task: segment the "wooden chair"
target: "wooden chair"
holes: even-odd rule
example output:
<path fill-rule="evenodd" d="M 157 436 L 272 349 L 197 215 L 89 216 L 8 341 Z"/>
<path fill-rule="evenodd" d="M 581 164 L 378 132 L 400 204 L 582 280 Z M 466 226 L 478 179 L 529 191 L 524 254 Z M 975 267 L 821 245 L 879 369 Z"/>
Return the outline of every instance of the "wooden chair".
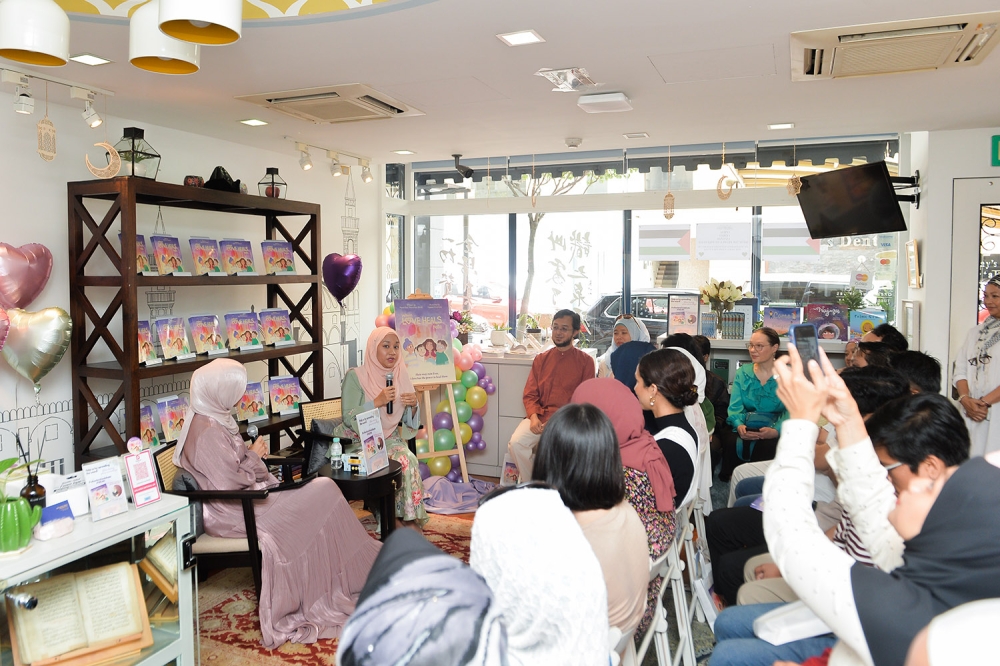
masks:
<path fill-rule="evenodd" d="M 311 432 L 313 419 L 342 419 L 342 407 L 341 398 L 335 398 L 321 401 L 303 402 L 299 403 L 299 409 L 302 425 L 303 433 Z"/>

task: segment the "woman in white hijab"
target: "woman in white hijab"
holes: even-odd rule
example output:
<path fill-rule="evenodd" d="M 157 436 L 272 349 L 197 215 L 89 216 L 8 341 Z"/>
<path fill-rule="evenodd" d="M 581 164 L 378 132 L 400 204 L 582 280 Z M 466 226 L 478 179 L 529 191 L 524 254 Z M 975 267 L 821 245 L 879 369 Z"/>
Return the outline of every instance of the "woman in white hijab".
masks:
<path fill-rule="evenodd" d="M 611 355 L 621 346 L 628 342 L 636 341 L 645 342 L 650 342 L 650 335 L 644 323 L 632 314 L 618 316 L 614 325 L 612 343 L 607 352 L 599 358 L 597 377 L 613 377 L 611 366 Z"/>

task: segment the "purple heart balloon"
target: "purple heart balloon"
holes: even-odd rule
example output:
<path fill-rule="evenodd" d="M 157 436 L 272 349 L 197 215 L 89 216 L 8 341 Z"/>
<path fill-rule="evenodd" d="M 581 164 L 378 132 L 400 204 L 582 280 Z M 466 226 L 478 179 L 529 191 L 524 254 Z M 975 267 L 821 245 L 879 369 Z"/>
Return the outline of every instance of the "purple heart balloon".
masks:
<path fill-rule="evenodd" d="M 355 289 L 360 279 L 362 270 L 362 260 L 356 255 L 341 255 L 337 253 L 331 253 L 324 258 L 323 265 L 323 279 L 329 291 L 340 304 Z"/>

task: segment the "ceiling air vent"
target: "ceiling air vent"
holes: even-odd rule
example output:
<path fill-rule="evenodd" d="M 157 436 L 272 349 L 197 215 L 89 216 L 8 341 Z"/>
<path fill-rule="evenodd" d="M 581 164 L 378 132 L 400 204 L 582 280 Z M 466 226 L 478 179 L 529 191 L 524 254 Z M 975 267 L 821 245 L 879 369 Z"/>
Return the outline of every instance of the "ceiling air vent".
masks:
<path fill-rule="evenodd" d="M 363 84 L 347 84 L 334 86 L 267 93 L 236 97 L 241 100 L 246 101 L 315 123 L 338 123 L 406 116 L 423 115 L 420 111 L 406 105 Z"/>
<path fill-rule="evenodd" d="M 797 81 L 851 77 L 925 70 L 979 64 L 995 45 L 1000 12 L 983 13 L 816 30 L 791 33 L 791 50 L 792 80 Z"/>

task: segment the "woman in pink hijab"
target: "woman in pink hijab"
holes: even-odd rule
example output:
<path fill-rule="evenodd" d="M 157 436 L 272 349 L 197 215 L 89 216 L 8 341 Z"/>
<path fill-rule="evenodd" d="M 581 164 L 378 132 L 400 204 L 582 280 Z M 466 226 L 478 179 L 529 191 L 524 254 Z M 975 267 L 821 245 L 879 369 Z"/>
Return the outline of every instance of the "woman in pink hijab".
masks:
<path fill-rule="evenodd" d="M 262 581 L 259 614 L 263 646 L 273 650 L 286 642 L 311 643 L 320 638 L 337 638 L 354 607 L 381 545 L 368 535 L 355 516 L 335 482 L 327 478 L 317 478 L 294 490 L 275 493 L 254 505 L 262 563 Z M 232 359 L 218 359 L 193 372 L 190 388 L 190 405 L 174 454 L 174 462 L 193 477 L 202 490 L 260 489 L 278 484 L 260 458 L 268 451 L 261 437 L 249 447 L 244 444 L 231 412 L 245 391 L 248 376 L 243 365 Z M 205 532 L 216 537 L 237 538 L 246 536 L 241 506 L 237 501 L 205 502 L 202 508 Z"/>
<path fill-rule="evenodd" d="M 369 335 L 363 365 L 348 371 L 344 378 L 341 393 L 343 416 L 343 424 L 336 431 L 339 436 L 349 437 L 359 444 L 357 416 L 361 413 L 375 409 L 379 411 L 389 457 L 402 465 L 402 484 L 396 493 L 396 517 L 402 521 L 422 527 L 429 519 L 423 503 L 423 485 L 415 455 L 409 449 L 405 441 L 414 437 L 419 426 L 419 413 L 416 393 L 403 362 L 399 338 L 393 329 L 379 326 Z M 386 375 L 392 375 L 392 386 L 387 386 Z M 393 407 L 391 415 L 385 408 L 390 403 Z"/>

